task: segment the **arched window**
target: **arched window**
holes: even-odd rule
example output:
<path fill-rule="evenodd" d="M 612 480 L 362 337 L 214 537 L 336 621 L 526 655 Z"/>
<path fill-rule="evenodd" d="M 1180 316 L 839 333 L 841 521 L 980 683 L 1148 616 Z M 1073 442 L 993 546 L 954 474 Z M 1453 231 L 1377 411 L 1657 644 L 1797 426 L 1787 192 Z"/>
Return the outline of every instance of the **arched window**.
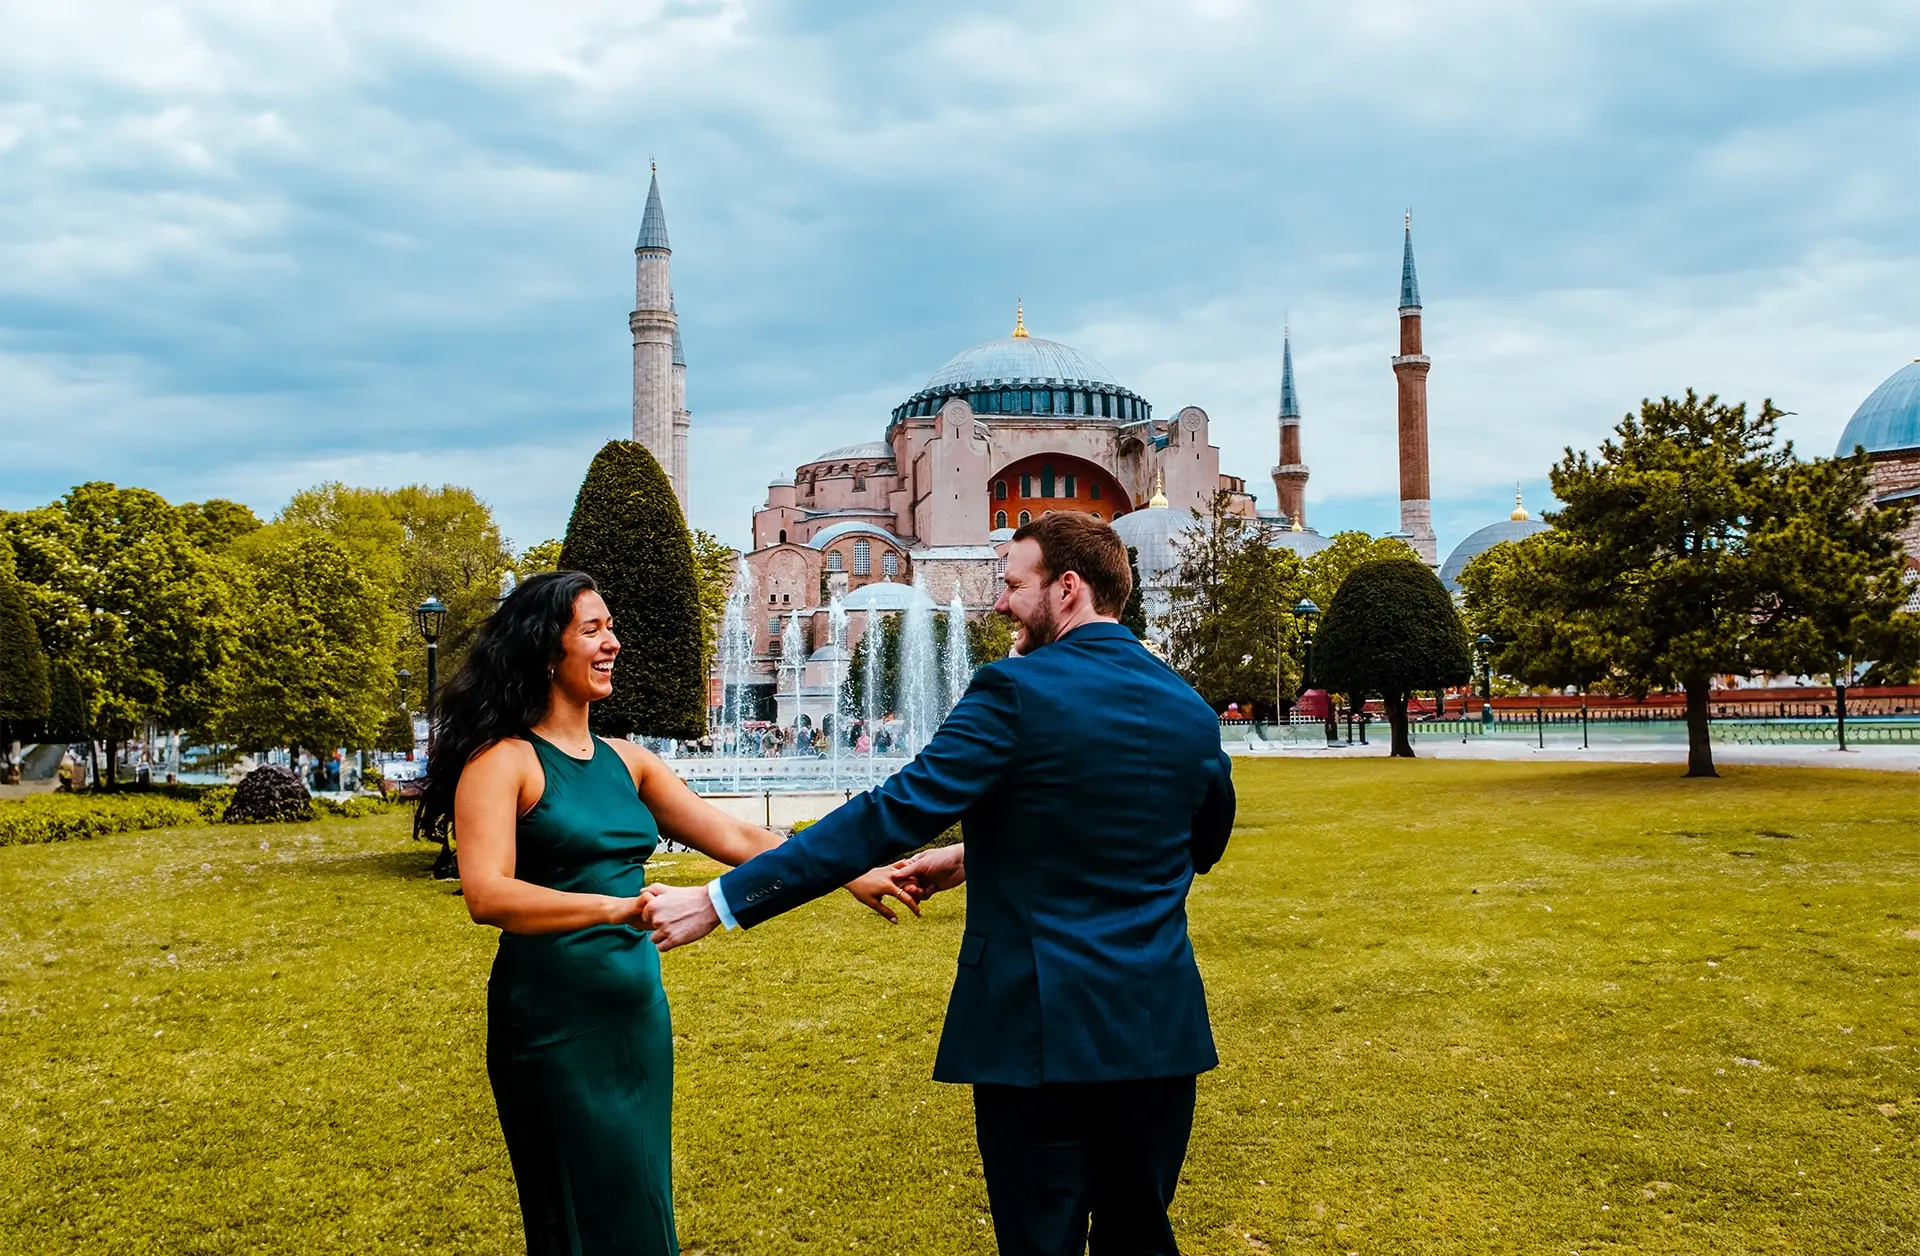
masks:
<path fill-rule="evenodd" d="M 1033 408 L 1034 395 L 1032 390 L 1020 390 L 1017 406 L 1020 412 L 1031 412 Z"/>
<path fill-rule="evenodd" d="M 1013 412 L 1016 404 L 1016 395 L 1015 390 L 1007 389 L 999 392 L 1000 408 L 1002 413 L 1008 413 Z"/>
<path fill-rule="evenodd" d="M 995 513 L 994 520 L 994 527 L 997 529 L 1005 529 L 1008 525 L 1008 516 L 1006 510 L 1000 510 Z"/>
<path fill-rule="evenodd" d="M 842 554 L 835 550 L 827 555 L 827 567 L 829 571 L 836 572 L 844 570 Z"/>
<path fill-rule="evenodd" d="M 1047 389 L 1033 391 L 1034 407 L 1034 412 L 1042 414 L 1051 413 L 1052 409 L 1052 393 Z"/>
<path fill-rule="evenodd" d="M 856 473 L 853 478 L 853 490 L 857 493 L 865 490 L 865 478 L 864 474 Z"/>
<path fill-rule="evenodd" d="M 780 529 L 778 533 L 778 542 L 782 544 L 787 543 L 787 533 L 785 529 Z"/>
<path fill-rule="evenodd" d="M 1050 464 L 1044 464 L 1041 470 L 1041 488 L 1040 497 L 1045 498 L 1051 498 L 1055 496 L 1056 483 L 1054 470 Z"/>
<path fill-rule="evenodd" d="M 898 557 L 895 553 L 890 551 L 883 551 L 882 558 L 882 576 L 890 581 L 897 576 L 899 568 Z"/>
<path fill-rule="evenodd" d="M 1023 510 L 1018 514 L 1018 521 L 1020 526 L 1024 526 L 1031 522 L 1031 517 L 1030 512 Z"/>
<path fill-rule="evenodd" d="M 994 498 L 998 501 L 1007 501 L 1008 495 L 1007 482 L 1004 480 L 996 480 L 994 487 Z"/>
<path fill-rule="evenodd" d="M 1068 498 L 1073 498 L 1077 497 L 1076 486 L 1076 477 L 1072 474 L 1067 474 L 1064 478 L 1064 487 L 1062 495 Z"/>
<path fill-rule="evenodd" d="M 1020 478 L 1020 496 L 1024 499 L 1029 498 L 1033 496 L 1031 475 L 1027 473 L 1023 473 Z"/>
<path fill-rule="evenodd" d="M 862 537 L 854 542 L 854 575 L 871 575 L 871 541 Z"/>
<path fill-rule="evenodd" d="M 1101 500 L 1102 493 L 1100 484 L 1097 480 L 1090 483 L 1090 495 L 1091 499 L 1096 501 Z"/>
<path fill-rule="evenodd" d="M 1101 512 L 1096 510 L 1091 512 L 1091 517 L 1096 520 L 1102 519 Z"/>

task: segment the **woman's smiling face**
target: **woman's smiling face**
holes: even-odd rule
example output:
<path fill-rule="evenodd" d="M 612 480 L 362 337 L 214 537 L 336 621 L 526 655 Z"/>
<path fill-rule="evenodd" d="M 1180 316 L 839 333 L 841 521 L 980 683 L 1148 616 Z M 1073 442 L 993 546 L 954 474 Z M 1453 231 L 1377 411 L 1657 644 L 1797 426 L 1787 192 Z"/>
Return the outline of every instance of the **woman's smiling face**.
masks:
<path fill-rule="evenodd" d="M 573 617 L 563 636 L 561 657 L 552 670 L 554 687 L 572 700 L 585 703 L 601 700 L 611 695 L 613 666 L 622 646 L 612 629 L 610 612 L 598 591 L 586 590 L 579 594 L 573 605 Z"/>

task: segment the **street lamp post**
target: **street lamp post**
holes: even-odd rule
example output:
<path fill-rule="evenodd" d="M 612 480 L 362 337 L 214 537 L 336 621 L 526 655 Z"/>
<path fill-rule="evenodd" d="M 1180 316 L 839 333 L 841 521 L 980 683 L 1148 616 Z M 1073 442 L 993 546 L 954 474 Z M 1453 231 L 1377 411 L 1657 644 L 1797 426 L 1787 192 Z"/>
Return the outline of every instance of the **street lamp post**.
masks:
<path fill-rule="evenodd" d="M 1303 697 L 1315 684 L 1314 666 L 1313 637 L 1314 622 L 1321 613 L 1320 608 L 1308 598 L 1302 598 L 1293 609 L 1293 614 L 1302 623 L 1304 641 L 1303 674 L 1301 689 Z M 1338 740 L 1338 730 L 1332 708 L 1330 695 L 1323 694 L 1326 704 L 1323 714 L 1323 729 L 1327 742 L 1331 744 Z"/>
<path fill-rule="evenodd" d="M 1846 739 L 1846 695 L 1851 669 L 1851 662 L 1849 658 L 1847 669 L 1834 675 L 1834 679 L 1837 746 L 1838 751 L 1844 752 L 1848 749 Z"/>
<path fill-rule="evenodd" d="M 1475 645 L 1480 656 L 1482 675 L 1481 695 L 1483 702 L 1481 717 L 1483 726 L 1491 726 L 1493 717 L 1490 699 L 1491 695 L 1490 658 L 1493 641 L 1487 634 L 1481 633 L 1475 639 Z"/>
<path fill-rule="evenodd" d="M 427 672 L 425 709 L 428 721 L 428 750 L 431 757 L 434 734 L 434 723 L 437 686 L 437 644 L 448 609 L 437 597 L 429 596 L 420 603 L 415 612 L 418 629 L 426 644 Z"/>

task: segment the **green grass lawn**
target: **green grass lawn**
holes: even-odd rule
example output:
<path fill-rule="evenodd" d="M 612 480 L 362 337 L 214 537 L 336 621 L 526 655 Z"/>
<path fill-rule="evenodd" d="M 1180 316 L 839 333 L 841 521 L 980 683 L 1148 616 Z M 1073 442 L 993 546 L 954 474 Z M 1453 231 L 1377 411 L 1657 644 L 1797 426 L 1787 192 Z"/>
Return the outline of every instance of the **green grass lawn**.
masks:
<path fill-rule="evenodd" d="M 1190 905 L 1223 1064 L 1201 1080 L 1198 1123 L 1174 1219 L 1188 1253 L 1920 1252 L 1920 785 L 1909 775 L 1731 768 L 1720 781 L 1685 781 L 1673 767 L 1367 761 L 1242 763 L 1235 844 Z M 397 817 L 288 826 L 160 830 L 0 853 L 0 1252 L 515 1252 L 519 1240 L 512 1186 L 483 1072 L 483 991 L 495 935 L 472 925 Z M 993 1251 L 966 1090 L 928 1081 L 963 916 L 959 895 L 934 900 L 927 920 L 889 928 L 840 895 L 745 935 L 720 936 L 666 959 L 678 1037 L 677 1198 L 688 1252 Z M 713 866 L 687 855 L 658 861 L 664 880 L 699 882 Z"/>

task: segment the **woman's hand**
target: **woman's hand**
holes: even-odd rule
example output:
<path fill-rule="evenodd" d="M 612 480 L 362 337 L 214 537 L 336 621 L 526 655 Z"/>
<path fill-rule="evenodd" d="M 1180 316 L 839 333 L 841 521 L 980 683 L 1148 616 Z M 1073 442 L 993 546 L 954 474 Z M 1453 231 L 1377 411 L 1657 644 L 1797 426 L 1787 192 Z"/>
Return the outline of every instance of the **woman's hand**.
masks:
<path fill-rule="evenodd" d="M 897 923 L 897 914 L 883 902 L 886 897 L 894 897 L 917 917 L 921 914 L 914 896 L 899 883 L 896 872 L 891 868 L 875 868 L 843 887 L 860 902 L 883 917 L 890 923 Z"/>

